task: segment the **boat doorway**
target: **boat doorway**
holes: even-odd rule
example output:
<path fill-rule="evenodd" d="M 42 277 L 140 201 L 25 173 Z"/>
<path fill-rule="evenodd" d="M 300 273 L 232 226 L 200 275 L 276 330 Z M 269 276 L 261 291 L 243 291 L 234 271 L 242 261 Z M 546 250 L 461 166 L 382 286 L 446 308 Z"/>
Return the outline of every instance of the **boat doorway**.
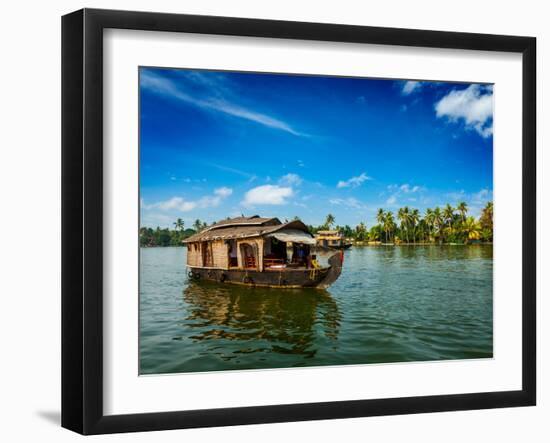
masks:
<path fill-rule="evenodd" d="M 227 241 L 228 253 L 228 263 L 230 268 L 234 268 L 238 267 L 238 259 L 237 248 L 237 244 L 236 240 L 232 239 Z"/>
<path fill-rule="evenodd" d="M 243 267 L 249 269 L 257 269 L 257 256 L 256 252 L 257 248 L 251 244 L 247 243 L 243 243 L 240 245 L 240 249 L 243 265 Z"/>

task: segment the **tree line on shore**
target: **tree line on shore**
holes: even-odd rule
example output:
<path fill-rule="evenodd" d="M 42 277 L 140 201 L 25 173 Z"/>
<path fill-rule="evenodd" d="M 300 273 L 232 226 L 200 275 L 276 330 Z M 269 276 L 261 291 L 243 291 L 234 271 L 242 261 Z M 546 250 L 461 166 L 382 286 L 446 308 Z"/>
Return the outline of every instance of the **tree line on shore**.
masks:
<path fill-rule="evenodd" d="M 493 202 L 491 201 L 484 206 L 478 219 L 472 216 L 468 216 L 468 205 L 464 202 L 460 202 L 455 208 L 448 203 L 443 207 L 428 208 L 423 215 L 418 209 L 406 207 L 400 208 L 396 213 L 379 208 L 376 215 L 377 224 L 368 229 L 366 224 L 361 222 L 354 229 L 348 225 L 343 226 L 335 225 L 335 218 L 332 214 L 328 214 L 324 224 L 320 226 L 308 226 L 314 234 L 321 230 L 335 229 L 348 239 L 359 242 L 408 243 L 452 243 L 493 242 Z"/>
<path fill-rule="evenodd" d="M 193 223 L 192 228 L 185 228 L 185 222 L 179 217 L 173 224 L 175 229 L 163 228 L 158 227 L 155 229 L 141 226 L 139 236 L 140 246 L 181 246 L 183 240 L 198 232 L 199 232 L 208 227 L 207 223 L 198 219 Z"/>
<path fill-rule="evenodd" d="M 369 229 L 363 221 L 353 228 L 348 225 L 340 226 L 335 223 L 335 218 L 332 214 L 328 214 L 324 224 L 318 226 L 308 225 L 309 230 L 314 234 L 322 230 L 336 230 L 349 240 L 356 242 L 411 243 L 468 243 L 477 241 L 486 242 L 493 242 L 493 201 L 486 203 L 478 219 L 468 215 L 468 205 L 463 201 L 455 207 L 448 204 L 443 207 L 428 208 L 422 215 L 418 209 L 406 206 L 398 210 L 395 214 L 391 211 L 379 208 L 376 217 L 377 223 Z M 208 227 L 207 223 L 198 219 L 193 224 L 191 228 L 186 228 L 183 220 L 179 218 L 173 223 L 174 229 L 156 227 L 156 229 L 144 227 L 140 228 L 140 246 L 180 246 L 183 240 Z"/>

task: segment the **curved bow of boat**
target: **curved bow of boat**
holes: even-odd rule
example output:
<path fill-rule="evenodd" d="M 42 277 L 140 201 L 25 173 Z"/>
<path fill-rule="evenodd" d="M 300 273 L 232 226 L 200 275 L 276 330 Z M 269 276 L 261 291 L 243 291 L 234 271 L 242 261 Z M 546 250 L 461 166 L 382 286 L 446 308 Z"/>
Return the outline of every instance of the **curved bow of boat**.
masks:
<path fill-rule="evenodd" d="M 335 253 L 329 258 L 328 263 L 330 265 L 329 270 L 325 278 L 319 282 L 319 284 L 315 287 L 322 289 L 326 289 L 333 283 L 337 280 L 340 275 L 342 270 L 343 260 L 344 254 L 342 250 Z"/>

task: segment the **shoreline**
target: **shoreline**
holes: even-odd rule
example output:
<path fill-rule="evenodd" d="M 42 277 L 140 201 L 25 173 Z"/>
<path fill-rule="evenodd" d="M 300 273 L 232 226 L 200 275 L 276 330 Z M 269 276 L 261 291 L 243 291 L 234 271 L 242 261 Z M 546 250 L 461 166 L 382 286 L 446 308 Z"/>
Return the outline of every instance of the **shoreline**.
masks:
<path fill-rule="evenodd" d="M 392 247 L 413 246 L 432 246 L 436 247 L 451 246 L 493 246 L 493 242 L 486 242 L 482 243 L 471 243 L 467 244 L 463 243 L 443 243 L 439 244 L 431 243 L 402 243 L 398 244 L 392 243 L 382 243 L 376 244 L 358 243 L 352 244 L 352 247 L 387 247 L 394 246 Z M 140 245 L 140 248 L 181 248 L 179 247 L 185 248 L 188 246 L 182 245 L 153 245 L 155 246 Z"/>

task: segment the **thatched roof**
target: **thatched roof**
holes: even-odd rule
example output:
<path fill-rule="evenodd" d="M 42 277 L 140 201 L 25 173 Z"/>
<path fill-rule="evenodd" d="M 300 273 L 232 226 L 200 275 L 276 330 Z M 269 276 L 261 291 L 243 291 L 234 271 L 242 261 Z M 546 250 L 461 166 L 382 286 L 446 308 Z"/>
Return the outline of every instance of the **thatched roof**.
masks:
<path fill-rule="evenodd" d="M 339 235 L 340 233 L 339 231 L 335 230 L 321 230 L 316 232 L 318 233 L 316 234 L 323 235 Z"/>
<path fill-rule="evenodd" d="M 276 225 L 281 224 L 280 220 L 274 217 L 264 218 L 255 215 L 250 217 L 243 217 L 229 218 L 215 223 L 207 228 L 201 232 L 217 229 L 224 227 L 235 226 L 247 226 L 270 225 Z"/>
<path fill-rule="evenodd" d="M 262 236 L 285 229 L 295 229 L 310 234 L 306 225 L 298 219 L 287 223 L 282 223 L 276 218 L 262 218 L 255 216 L 253 217 L 241 217 L 233 219 L 224 220 L 215 224 L 204 230 L 185 239 L 183 243 L 189 243 L 201 241 L 205 241 L 237 239 Z"/>

